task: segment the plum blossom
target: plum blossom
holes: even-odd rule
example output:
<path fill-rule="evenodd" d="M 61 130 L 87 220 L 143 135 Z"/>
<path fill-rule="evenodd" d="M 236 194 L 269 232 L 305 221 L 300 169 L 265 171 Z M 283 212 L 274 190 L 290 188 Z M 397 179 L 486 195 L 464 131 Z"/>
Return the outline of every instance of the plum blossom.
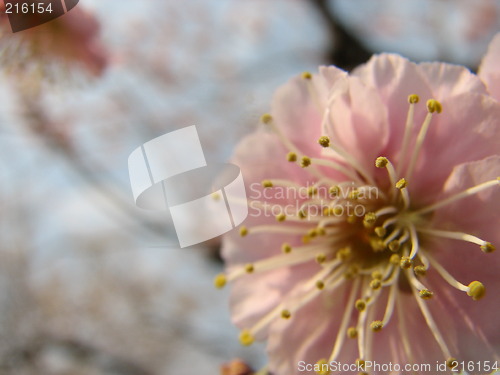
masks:
<path fill-rule="evenodd" d="M 59 75 L 70 68 L 78 67 L 93 75 L 101 75 L 107 64 L 107 54 L 99 39 L 100 23 L 92 13 L 77 6 L 66 14 L 39 26 L 13 34 L 10 30 L 6 14 L 0 14 L 0 50 L 2 54 L 2 63 L 9 73 L 18 73 L 22 76 L 27 73 L 31 75 L 38 74 L 40 79 Z M 4 10 L 5 6 L 1 4 L 0 11 Z"/>
<path fill-rule="evenodd" d="M 499 222 L 500 216 L 500 105 L 498 101 L 498 85 L 487 88 L 480 78 L 463 67 L 442 63 L 413 63 L 396 54 L 380 54 L 349 74 L 334 67 L 321 67 L 316 74 L 306 73 L 292 79 L 276 92 L 270 114 L 263 115 L 258 130 L 244 138 L 237 148 L 233 160 L 241 168 L 247 184 L 249 216 L 238 232 L 225 235 L 222 252 L 228 269 L 214 279 L 217 287 L 232 283 L 231 306 L 233 322 L 241 329 L 240 342 L 248 346 L 256 340 L 267 340 L 270 372 L 275 375 L 339 373 L 331 364 L 355 365 L 351 373 L 402 373 L 404 368 L 376 369 L 367 363 L 407 365 L 429 364 L 435 373 L 438 364 L 459 371 L 461 361 L 488 361 L 490 368 L 476 367 L 470 373 L 491 372 L 500 356 L 500 301 L 499 256 L 493 251 L 500 240 Z M 487 55 L 481 73 L 487 84 L 498 83 L 493 61 Z M 499 47 L 491 47 L 489 53 L 498 56 Z M 424 369 L 413 368 L 409 373 L 425 373 Z"/>

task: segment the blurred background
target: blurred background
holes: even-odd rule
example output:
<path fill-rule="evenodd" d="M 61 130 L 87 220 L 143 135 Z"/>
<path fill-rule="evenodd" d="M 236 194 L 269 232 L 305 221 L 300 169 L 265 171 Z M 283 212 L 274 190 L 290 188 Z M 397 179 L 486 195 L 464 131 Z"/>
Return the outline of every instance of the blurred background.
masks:
<path fill-rule="evenodd" d="M 238 331 L 231 325 L 228 303 L 229 289 L 214 290 L 212 278 L 224 268 L 218 256 L 219 240 L 180 250 L 167 212 L 143 211 L 135 207 L 129 184 L 127 157 L 136 147 L 158 136 L 189 125 L 196 125 L 208 161 L 226 162 L 240 138 L 253 129 L 261 114 L 267 111 L 275 88 L 302 71 L 315 71 L 320 64 L 335 64 L 347 70 L 367 60 L 372 53 L 397 52 L 417 61 L 438 60 L 463 64 L 475 70 L 493 35 L 500 30 L 500 0 L 272 0 L 81 0 L 76 8 L 52 22 L 13 34 L 3 13 L 0 22 L 0 374 L 94 375 L 248 375 L 266 364 L 263 344 L 243 349 L 237 341 Z"/>

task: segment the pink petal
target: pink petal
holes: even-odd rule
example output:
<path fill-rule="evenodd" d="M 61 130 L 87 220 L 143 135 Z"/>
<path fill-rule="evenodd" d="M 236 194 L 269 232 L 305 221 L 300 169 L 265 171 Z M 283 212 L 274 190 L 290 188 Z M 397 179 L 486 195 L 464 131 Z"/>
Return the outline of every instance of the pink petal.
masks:
<path fill-rule="evenodd" d="M 435 115 L 422 148 L 409 191 L 412 196 L 417 198 L 417 204 L 430 203 L 440 191 L 446 179 L 456 165 L 470 161 L 479 160 L 499 152 L 500 148 L 500 104 L 488 96 L 467 93 L 454 97 L 447 98 L 442 101 L 443 113 Z"/>
<path fill-rule="evenodd" d="M 385 148 L 389 138 L 389 131 L 386 110 L 375 89 L 367 86 L 357 77 L 349 77 L 346 86 L 339 87 L 338 92 L 334 93 L 335 97 L 330 106 L 330 121 L 326 124 L 324 132 L 331 137 L 332 142 L 338 145 L 360 163 L 366 170 L 370 171 L 374 169 L 374 161 L 380 154 L 381 150 Z"/>
<path fill-rule="evenodd" d="M 494 98 L 500 101 L 500 68 L 499 64 L 500 58 L 500 34 L 497 34 L 493 40 L 490 44 L 488 50 L 481 63 L 478 74 L 481 79 L 486 83 L 488 90 Z"/>
<path fill-rule="evenodd" d="M 462 66 L 434 62 L 432 63 L 422 63 L 418 65 L 421 74 L 425 79 L 432 92 L 433 98 L 441 101 L 447 98 L 461 95 L 465 93 L 487 94 L 486 88 L 481 80 L 467 69 Z M 426 100 L 431 98 L 422 98 Z"/>

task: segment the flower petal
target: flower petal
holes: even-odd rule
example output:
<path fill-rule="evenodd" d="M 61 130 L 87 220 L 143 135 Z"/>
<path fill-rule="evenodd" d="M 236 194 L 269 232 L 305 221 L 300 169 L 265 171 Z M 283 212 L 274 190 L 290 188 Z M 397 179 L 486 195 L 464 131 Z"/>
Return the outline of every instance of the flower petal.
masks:
<path fill-rule="evenodd" d="M 488 50 L 481 63 L 478 73 L 479 77 L 486 83 L 488 90 L 491 94 L 496 100 L 500 101 L 500 68 L 499 64 L 500 58 L 500 34 L 497 34 L 493 40 L 490 44 Z"/>

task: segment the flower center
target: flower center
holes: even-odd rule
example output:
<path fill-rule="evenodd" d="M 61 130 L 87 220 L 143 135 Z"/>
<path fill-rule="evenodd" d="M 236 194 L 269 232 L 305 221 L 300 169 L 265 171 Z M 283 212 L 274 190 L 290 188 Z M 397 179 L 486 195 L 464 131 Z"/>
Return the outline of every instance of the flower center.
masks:
<path fill-rule="evenodd" d="M 290 241 L 283 243 L 280 254 L 232 268 L 228 273 L 216 276 L 215 285 L 220 288 L 230 281 L 249 273 L 264 272 L 283 267 L 289 267 L 308 262 L 317 262 L 318 270 L 311 278 L 302 281 L 303 294 L 299 300 L 288 301 L 286 297 L 252 327 L 243 330 L 240 341 L 245 345 L 252 343 L 254 337 L 276 319 L 293 319 L 296 312 L 321 293 L 332 293 L 339 288 L 349 288 L 348 299 L 330 357 L 321 359 L 318 363 L 334 361 L 339 354 L 345 339 L 357 339 L 360 362 L 371 358 L 372 332 L 379 332 L 389 323 L 397 304 L 397 293 L 412 293 L 444 357 L 451 363 L 454 359 L 425 302 L 435 294 L 425 286 L 425 277 L 431 266 L 451 286 L 466 293 L 474 300 L 484 297 L 485 287 L 480 281 L 473 281 L 466 285 L 455 279 L 434 257 L 425 247 L 428 238 L 433 237 L 461 240 L 478 245 L 487 254 L 495 249 L 492 244 L 471 234 L 431 228 L 432 213 L 437 209 L 498 185 L 499 179 L 486 182 L 424 207 L 413 207 L 411 197 L 411 182 L 421 149 L 434 116 L 442 112 L 442 105 L 434 99 L 427 100 L 427 114 L 412 146 L 410 136 L 414 127 L 414 110 L 420 99 L 417 95 L 409 95 L 409 109 L 398 163 L 395 167 L 388 158 L 382 156 L 375 159 L 375 167 L 386 170 L 388 183 L 385 188 L 378 186 L 373 177 L 350 155 L 327 136 L 319 137 L 318 142 L 321 147 L 332 149 L 345 160 L 341 162 L 328 158 L 311 158 L 303 154 L 281 132 L 275 124 L 271 115 L 264 115 L 261 120 L 275 132 L 288 150 L 286 160 L 306 169 L 316 181 L 305 187 L 291 180 L 273 179 L 262 181 L 263 196 L 271 199 L 249 201 L 250 207 L 264 213 L 275 212 L 276 223 L 251 227 L 240 227 L 241 237 L 263 234 L 290 235 Z M 324 171 L 329 167 L 347 176 L 346 181 L 331 180 Z M 402 337 L 405 351 L 412 347 L 407 336 Z M 373 316 L 382 309 L 385 313 L 379 317 Z M 378 306 L 385 303 L 385 309 Z M 330 121 L 326 115 L 324 121 Z M 269 191 L 276 193 L 265 195 Z M 290 201 L 294 201 L 291 210 Z"/>

